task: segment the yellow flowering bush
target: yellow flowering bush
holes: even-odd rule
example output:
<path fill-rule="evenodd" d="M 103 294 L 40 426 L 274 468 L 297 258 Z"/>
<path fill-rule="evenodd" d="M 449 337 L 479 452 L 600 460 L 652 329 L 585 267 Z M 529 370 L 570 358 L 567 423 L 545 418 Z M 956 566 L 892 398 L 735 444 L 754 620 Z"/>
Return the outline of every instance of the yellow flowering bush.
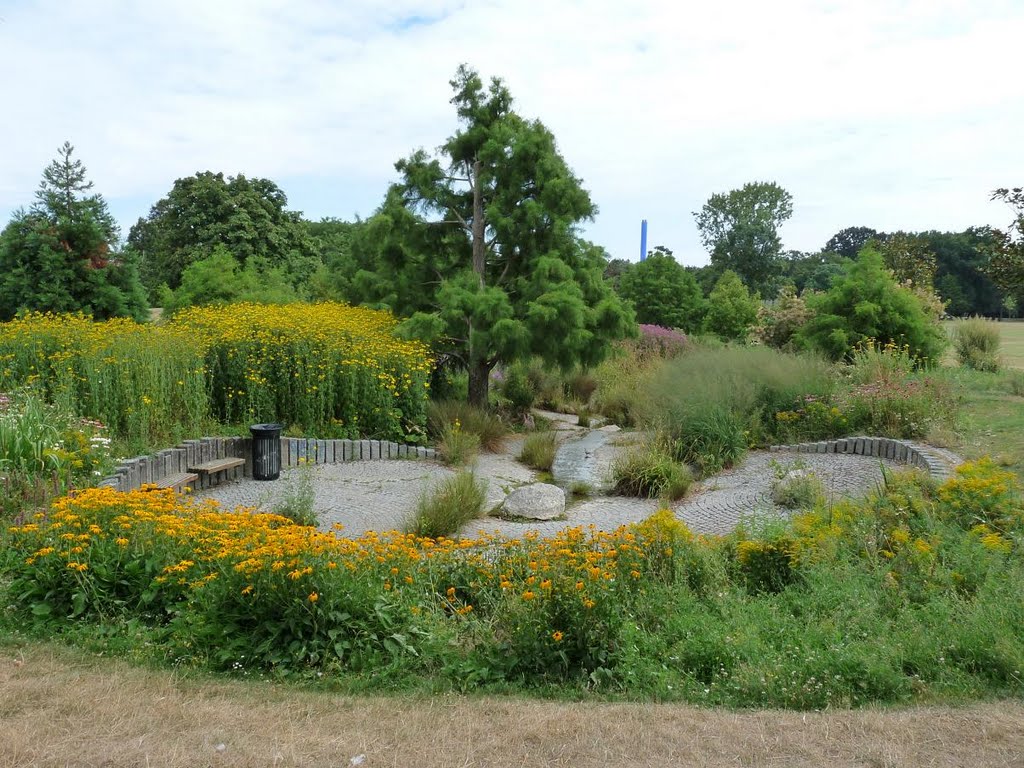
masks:
<path fill-rule="evenodd" d="M 147 489 L 125 493 L 99 487 L 58 500 L 49 512 L 8 530 L 11 590 L 21 608 L 42 619 L 137 614 L 159 623 L 176 614 L 175 638 L 212 653 L 211 664 L 227 668 L 241 655 L 264 667 L 331 663 L 362 666 L 386 652 L 403 653 L 421 625 L 439 617 L 474 624 L 464 631 L 496 631 L 503 640 L 498 656 L 509 669 L 588 668 L 607 662 L 615 649 L 615 638 L 626 608 L 654 575 L 664 580 L 666 547 L 687 535 L 656 523 L 608 532 L 573 529 L 547 540 L 530 535 L 521 539 L 434 539 L 396 532 L 371 533 L 352 539 L 246 509 L 223 511 L 213 502 L 198 503 L 167 490 Z"/>
<path fill-rule="evenodd" d="M 330 437 L 371 436 L 396 440 L 422 431 L 425 421 L 426 387 L 432 363 L 424 345 L 395 337 L 395 319 L 388 313 L 332 303 L 273 306 L 245 304 L 188 309 L 164 325 L 142 325 L 122 318 L 97 323 L 82 315 L 30 314 L 0 326 L 0 392 L 27 384 L 41 388 L 47 399 L 76 414 L 105 422 L 112 434 L 138 448 L 172 441 L 184 434 L 196 435 L 206 419 L 213 417 L 225 423 L 279 421 Z"/>
<path fill-rule="evenodd" d="M 1014 473 L 999 469 L 990 458 L 985 457 L 977 461 L 965 463 L 956 470 L 955 476 L 942 485 L 938 490 L 939 497 L 958 524 L 967 529 L 972 529 L 980 525 L 1005 534 L 1024 531 L 1024 502 L 1019 484 Z"/>

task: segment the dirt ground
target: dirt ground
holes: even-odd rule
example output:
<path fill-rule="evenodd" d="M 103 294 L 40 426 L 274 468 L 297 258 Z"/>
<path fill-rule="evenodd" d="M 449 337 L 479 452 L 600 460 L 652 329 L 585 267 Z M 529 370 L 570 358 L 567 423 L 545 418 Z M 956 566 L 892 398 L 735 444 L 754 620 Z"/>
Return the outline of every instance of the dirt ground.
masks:
<path fill-rule="evenodd" d="M 0 648 L 0 766 L 352 766 L 377 767 L 592 766 L 861 766 L 872 768 L 903 766 L 965 767 L 1024 766 L 1024 703 L 1016 701 L 949 707 L 807 713 L 765 711 L 732 712 L 677 705 L 548 702 L 511 698 L 440 696 L 354 697 L 299 690 L 278 685 L 186 679 L 167 671 L 153 671 L 51 645 L 31 645 L 23 649 Z"/>

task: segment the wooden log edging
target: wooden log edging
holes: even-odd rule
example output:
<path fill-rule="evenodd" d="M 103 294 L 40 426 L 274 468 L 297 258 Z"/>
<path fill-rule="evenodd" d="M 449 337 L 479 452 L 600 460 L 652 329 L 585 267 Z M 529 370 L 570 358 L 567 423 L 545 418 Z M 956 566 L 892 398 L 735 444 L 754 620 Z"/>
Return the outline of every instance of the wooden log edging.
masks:
<path fill-rule="evenodd" d="M 942 481 L 951 477 L 957 466 L 964 462 L 963 458 L 949 451 L 920 443 L 895 439 L 864 436 L 855 436 L 841 439 L 788 445 L 774 445 L 768 449 L 773 452 L 786 451 L 800 453 L 831 453 L 861 455 L 886 459 L 920 468 L 937 480 Z"/>
<path fill-rule="evenodd" d="M 194 487 L 200 489 L 243 477 L 251 477 L 252 465 L 252 437 L 231 437 L 223 438 L 205 437 L 197 440 L 187 440 L 177 446 L 148 455 L 125 459 L 111 475 L 98 482 L 99 487 L 110 487 L 123 492 L 137 489 L 148 483 L 157 483 L 168 476 L 187 471 L 188 467 L 216 459 L 235 457 L 246 459 L 243 466 L 220 473 L 220 478 L 202 474 Z M 399 459 L 435 459 L 435 449 L 378 440 L 323 440 L 308 438 L 281 438 L 281 469 L 297 467 L 300 463 L 331 464 L 353 461 Z"/>

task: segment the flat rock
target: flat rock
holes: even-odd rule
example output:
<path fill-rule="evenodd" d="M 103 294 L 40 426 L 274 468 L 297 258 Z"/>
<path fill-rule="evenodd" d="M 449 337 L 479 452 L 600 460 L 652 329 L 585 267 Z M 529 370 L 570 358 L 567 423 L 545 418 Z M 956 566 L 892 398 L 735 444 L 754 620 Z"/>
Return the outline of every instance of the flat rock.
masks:
<path fill-rule="evenodd" d="M 565 515 L 565 495 L 563 490 L 557 486 L 545 483 L 534 483 L 517 488 L 507 496 L 502 507 L 502 514 L 506 516 L 539 520 L 549 520 Z"/>

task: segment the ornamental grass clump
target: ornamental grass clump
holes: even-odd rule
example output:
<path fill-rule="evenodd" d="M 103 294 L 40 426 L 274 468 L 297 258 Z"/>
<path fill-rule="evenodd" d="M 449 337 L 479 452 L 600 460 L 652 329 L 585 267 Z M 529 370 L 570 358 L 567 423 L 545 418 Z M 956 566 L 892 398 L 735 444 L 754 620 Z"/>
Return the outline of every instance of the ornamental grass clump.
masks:
<path fill-rule="evenodd" d="M 486 499 L 487 481 L 477 478 L 472 471 L 464 471 L 442 480 L 432 488 L 422 494 L 417 505 L 409 530 L 419 536 L 433 538 L 450 536 L 457 533 L 465 524 L 482 516 Z"/>
<path fill-rule="evenodd" d="M 480 437 L 475 434 L 463 431 L 460 423 L 457 419 L 453 424 L 446 424 L 442 427 L 439 440 L 436 445 L 436 450 L 438 455 L 444 463 L 450 466 L 465 466 L 475 461 L 480 447 Z"/>
<path fill-rule="evenodd" d="M 618 457 L 613 464 L 612 473 L 615 492 L 622 495 L 661 499 L 665 501 L 675 501 L 685 496 L 691 486 L 693 478 L 689 468 L 680 463 L 659 447 L 652 445 L 633 450 Z"/>
<path fill-rule="evenodd" d="M 793 404 L 811 397 L 823 401 L 829 398 L 834 386 L 834 376 L 828 364 L 815 357 L 790 354 L 763 347 L 728 347 L 717 349 L 697 349 L 660 367 L 638 396 L 641 423 L 659 431 L 670 445 L 675 459 L 698 468 L 705 475 L 735 464 L 750 446 L 772 439 L 776 426 L 775 413 L 792 410 Z"/>
<path fill-rule="evenodd" d="M 495 452 L 501 450 L 508 432 L 507 426 L 497 414 L 471 405 L 462 400 L 440 400 L 429 402 L 427 406 L 427 422 L 428 434 L 436 439 L 441 439 L 446 428 L 454 426 L 457 422 L 462 433 L 477 436 L 480 447 L 486 451 Z"/>
<path fill-rule="evenodd" d="M 528 467 L 541 472 L 550 472 L 552 468 L 557 451 L 557 436 L 555 430 L 545 430 L 529 434 L 525 439 L 519 455 L 519 460 Z"/>
<path fill-rule="evenodd" d="M 973 317 L 956 323 L 952 330 L 952 337 L 958 360 L 961 365 L 978 371 L 995 372 L 1000 368 L 999 352 L 1000 340 L 1000 330 L 994 322 L 980 317 Z"/>

